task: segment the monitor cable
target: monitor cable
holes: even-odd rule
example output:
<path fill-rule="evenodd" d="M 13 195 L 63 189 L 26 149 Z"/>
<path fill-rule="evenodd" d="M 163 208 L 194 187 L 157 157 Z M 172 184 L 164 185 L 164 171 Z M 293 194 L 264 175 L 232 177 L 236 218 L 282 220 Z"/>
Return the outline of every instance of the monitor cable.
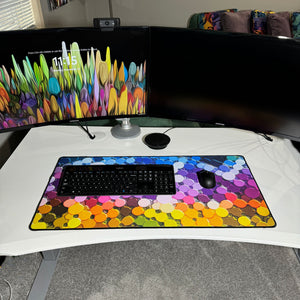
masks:
<path fill-rule="evenodd" d="M 256 132 L 255 133 L 261 136 L 267 140 L 267 141 L 272 142 L 273 142 L 273 139 L 271 137 L 264 133 Z"/>
<path fill-rule="evenodd" d="M 173 129 L 177 127 L 175 127 L 174 126 L 167 129 L 167 130 L 162 133 L 164 134 Z"/>
<path fill-rule="evenodd" d="M 87 124 L 85 124 L 85 128 L 81 123 L 82 122 L 78 122 L 78 126 L 84 130 L 90 139 L 94 139 L 96 136 L 94 134 L 90 133 L 89 129 L 88 128 Z"/>
<path fill-rule="evenodd" d="M 12 298 L 12 292 L 13 290 L 11 285 L 9 281 L 5 279 L 0 279 L 0 282 L 2 282 L 2 281 L 6 283 L 8 285 L 9 289 L 9 298 L 7 299 L 11 300 Z M 0 256 L 1 261 L 0 262 L 0 270 L 2 266 L 3 261 L 4 263 L 5 257 L 6 256 Z M 0 300 L 4 300 L 4 298 L 2 294 L 0 292 Z"/>

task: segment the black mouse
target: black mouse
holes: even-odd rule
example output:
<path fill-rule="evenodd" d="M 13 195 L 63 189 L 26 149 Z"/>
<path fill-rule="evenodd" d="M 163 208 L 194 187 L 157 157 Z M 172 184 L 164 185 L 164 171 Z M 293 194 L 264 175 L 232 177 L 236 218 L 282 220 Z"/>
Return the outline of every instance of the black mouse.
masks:
<path fill-rule="evenodd" d="M 205 188 L 210 189 L 216 186 L 215 174 L 214 173 L 204 170 L 200 170 L 202 171 L 198 171 L 197 174 L 200 185 Z"/>
<path fill-rule="evenodd" d="M 146 135 L 144 138 L 144 143 L 149 147 L 153 149 L 163 149 L 169 144 L 171 139 L 170 138 L 169 136 L 163 133 L 153 133 Z"/>

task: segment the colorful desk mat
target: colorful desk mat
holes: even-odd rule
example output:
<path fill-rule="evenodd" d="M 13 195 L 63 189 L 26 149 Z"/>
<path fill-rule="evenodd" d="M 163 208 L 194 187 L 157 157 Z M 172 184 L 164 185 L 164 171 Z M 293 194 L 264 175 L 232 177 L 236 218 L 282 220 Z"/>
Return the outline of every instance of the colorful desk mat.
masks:
<path fill-rule="evenodd" d="M 243 227 L 274 227 L 276 224 L 243 156 L 233 155 L 235 156 L 139 156 L 117 157 L 60 157 L 30 224 L 30 229 L 35 230 L 108 228 L 173 227 L 210 227 L 214 228 Z M 92 164 L 171 164 L 174 168 L 176 187 L 176 195 L 146 195 L 112 196 L 81 196 L 75 197 L 57 196 L 57 189 L 63 166 L 68 165 L 89 165 Z M 196 172 L 203 169 L 214 172 L 216 179 L 216 186 L 211 189 L 204 188 L 199 184 Z"/>

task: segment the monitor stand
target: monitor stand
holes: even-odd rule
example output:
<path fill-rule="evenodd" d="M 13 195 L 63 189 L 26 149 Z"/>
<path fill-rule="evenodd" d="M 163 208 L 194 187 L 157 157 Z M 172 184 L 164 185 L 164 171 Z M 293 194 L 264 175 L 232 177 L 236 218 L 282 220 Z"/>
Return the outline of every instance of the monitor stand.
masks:
<path fill-rule="evenodd" d="M 124 118 L 122 119 L 116 119 L 122 121 L 122 123 L 115 126 L 111 129 L 111 133 L 115 138 L 122 139 L 133 138 L 139 136 L 140 132 L 140 127 L 137 125 L 131 124 L 130 122 L 130 118 Z"/>

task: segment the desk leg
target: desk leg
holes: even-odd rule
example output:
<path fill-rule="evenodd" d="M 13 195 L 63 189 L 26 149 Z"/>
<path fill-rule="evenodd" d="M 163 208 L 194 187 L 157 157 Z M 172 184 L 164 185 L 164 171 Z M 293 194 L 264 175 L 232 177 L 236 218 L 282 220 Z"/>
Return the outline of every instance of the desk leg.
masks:
<path fill-rule="evenodd" d="M 42 260 L 38 271 L 30 291 L 27 300 L 45 299 L 52 276 L 55 270 L 56 265 L 58 258 L 60 250 L 61 249 L 56 249 L 58 250 L 53 250 L 45 251 L 41 252 L 42 256 Z"/>
<path fill-rule="evenodd" d="M 298 249 L 294 248 L 294 250 L 300 264 L 300 249 Z"/>

